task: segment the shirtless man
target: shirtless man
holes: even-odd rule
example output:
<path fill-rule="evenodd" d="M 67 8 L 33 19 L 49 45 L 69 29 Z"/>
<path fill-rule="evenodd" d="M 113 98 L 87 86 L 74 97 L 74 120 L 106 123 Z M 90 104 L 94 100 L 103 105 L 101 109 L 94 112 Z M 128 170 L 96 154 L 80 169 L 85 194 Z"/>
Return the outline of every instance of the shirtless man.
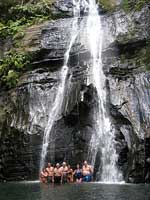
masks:
<path fill-rule="evenodd" d="M 47 183 L 47 178 L 48 174 L 45 168 L 43 168 L 40 174 L 40 182 L 43 183 Z"/>
<path fill-rule="evenodd" d="M 60 169 L 60 165 L 61 164 L 57 163 L 55 168 L 54 169 L 54 183 L 62 183 L 62 170 Z"/>
<path fill-rule="evenodd" d="M 62 174 L 62 182 L 64 183 L 68 182 L 67 181 L 68 167 L 67 168 L 66 162 L 63 162 L 61 169 L 60 167 Z"/>
<path fill-rule="evenodd" d="M 83 179 L 81 179 L 85 182 L 89 182 L 92 181 L 93 167 L 89 165 L 88 165 L 87 161 L 84 161 L 84 163 L 82 169 Z"/>
<path fill-rule="evenodd" d="M 46 170 L 48 174 L 48 178 L 46 179 L 48 179 L 48 183 L 54 183 L 54 167 L 51 166 L 51 163 L 48 163 Z"/>

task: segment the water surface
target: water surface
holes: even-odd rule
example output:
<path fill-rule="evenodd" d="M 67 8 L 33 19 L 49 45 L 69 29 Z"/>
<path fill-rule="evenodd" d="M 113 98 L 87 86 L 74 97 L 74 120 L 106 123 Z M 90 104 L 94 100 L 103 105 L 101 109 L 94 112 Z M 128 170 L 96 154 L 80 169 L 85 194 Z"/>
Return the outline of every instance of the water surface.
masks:
<path fill-rule="evenodd" d="M 43 185 L 39 183 L 29 182 L 27 183 L 6 183 L 0 184 L 0 200 L 150 200 L 150 185 L 136 185 L 124 184 L 120 185 L 104 184 L 93 183 L 85 184 L 87 183 L 64 185 L 59 185 L 55 186 L 49 185 Z"/>

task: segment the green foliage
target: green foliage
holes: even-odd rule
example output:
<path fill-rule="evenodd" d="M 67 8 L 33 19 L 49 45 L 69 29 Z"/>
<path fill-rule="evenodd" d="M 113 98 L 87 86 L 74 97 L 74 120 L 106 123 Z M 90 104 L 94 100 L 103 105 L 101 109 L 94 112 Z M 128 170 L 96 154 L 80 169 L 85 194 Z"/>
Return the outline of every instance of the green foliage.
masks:
<path fill-rule="evenodd" d="M 145 4 L 150 2 L 148 1 L 150 0 L 123 0 L 123 9 L 126 11 L 132 11 L 130 10 L 140 11 Z"/>
<path fill-rule="evenodd" d="M 11 51 L 1 60 L 0 61 L 0 86 L 7 86 L 7 88 L 11 88 L 15 86 L 16 86 L 17 82 L 18 82 L 18 78 L 21 73 L 26 65 L 30 63 L 31 59 L 31 57 L 30 56 L 23 53 L 19 53 Z"/>
<path fill-rule="evenodd" d="M 0 38 L 4 39 L 8 33 L 7 28 L 7 26 L 0 22 Z"/>
<path fill-rule="evenodd" d="M 45 0 L 41 1 L 40 1 L 36 4 L 32 4 L 18 5 L 14 7 L 11 8 L 9 12 L 10 15 L 13 20 L 17 20 L 21 18 L 25 18 L 29 20 L 33 20 L 32 19 L 37 17 L 40 18 L 38 17 L 49 16 L 51 14 L 51 10 L 52 0 L 48 1 Z"/>
<path fill-rule="evenodd" d="M 149 0 L 140 0 L 138 1 L 137 1 L 135 6 L 135 10 L 140 11 L 142 8 L 146 3 L 150 3 Z"/>
<path fill-rule="evenodd" d="M 123 8 L 125 11 L 129 11 L 130 8 L 130 4 L 129 0 L 123 0 Z"/>
<path fill-rule="evenodd" d="M 7 24 L 0 23 L 0 37 L 1 39 L 5 39 L 9 36 L 16 36 L 14 35 L 21 31 L 24 26 L 25 20 L 23 17 L 22 19 L 15 21 L 9 20 L 7 23 Z"/>
<path fill-rule="evenodd" d="M 15 39 L 20 39 L 24 36 L 23 29 L 34 24 L 37 24 L 49 19 L 52 18 L 51 11 L 51 7 L 53 0 L 42 0 L 35 4 L 31 4 L 31 3 L 19 5 L 14 6 L 9 9 L 8 16 L 7 20 L 5 22 L 3 21 L 0 22 L 0 37 L 1 39 L 5 39 L 9 36 L 12 36 L 14 40 Z M 17 33 L 17 37 L 16 35 Z"/>
<path fill-rule="evenodd" d="M 103 6 L 102 7 L 106 10 L 110 11 L 114 9 L 116 5 L 116 0 L 98 0 L 99 4 Z"/>
<path fill-rule="evenodd" d="M 52 18 L 51 9 L 52 4 L 54 0 L 6 0 L 6 1 L 2 3 L 0 1 L 0 10 L 3 6 L 5 7 L 5 11 L 7 10 L 5 17 L 0 18 L 0 39 L 3 40 L 8 39 L 6 38 L 10 37 L 13 39 L 13 47 L 18 48 L 20 43 L 20 40 L 24 37 L 26 28 L 34 24 L 38 24 L 44 21 Z M 16 86 L 19 77 L 24 70 L 26 65 L 30 63 L 31 59 L 31 57 L 25 53 L 17 52 L 12 50 L 1 60 L 0 61 L 0 87 L 7 87 L 8 89 Z"/>
<path fill-rule="evenodd" d="M 15 86 L 16 86 L 16 85 L 18 81 L 18 73 L 17 72 L 13 70 L 9 70 L 6 76 L 5 75 L 3 80 L 5 81 L 6 85 L 7 86 L 9 87 L 7 88 L 11 88 Z"/>

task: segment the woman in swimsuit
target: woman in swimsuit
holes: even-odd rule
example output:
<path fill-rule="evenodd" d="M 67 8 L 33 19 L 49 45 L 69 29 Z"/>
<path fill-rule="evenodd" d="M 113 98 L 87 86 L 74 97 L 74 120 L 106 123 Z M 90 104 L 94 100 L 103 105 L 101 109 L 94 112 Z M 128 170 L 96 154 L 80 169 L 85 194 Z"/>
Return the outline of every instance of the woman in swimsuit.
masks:
<path fill-rule="evenodd" d="M 75 179 L 77 183 L 81 183 L 82 181 L 82 169 L 80 169 L 80 165 L 78 164 L 77 163 L 76 169 L 75 169 L 73 174 L 74 174 Z"/>

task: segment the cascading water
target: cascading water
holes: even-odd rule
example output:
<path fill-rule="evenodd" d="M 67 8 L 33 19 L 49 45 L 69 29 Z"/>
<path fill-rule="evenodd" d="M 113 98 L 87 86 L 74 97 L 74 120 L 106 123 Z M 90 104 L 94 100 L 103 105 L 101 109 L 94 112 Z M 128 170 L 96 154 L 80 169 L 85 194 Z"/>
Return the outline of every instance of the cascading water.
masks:
<path fill-rule="evenodd" d="M 72 26 L 71 39 L 68 47 L 66 52 L 64 56 L 64 64 L 60 72 L 60 83 L 57 92 L 54 102 L 49 111 L 49 113 L 47 125 L 44 132 L 43 140 L 41 157 L 40 164 L 40 170 L 42 169 L 45 163 L 45 159 L 47 154 L 47 150 L 51 137 L 51 130 L 58 115 L 60 113 L 64 97 L 65 90 L 67 77 L 69 71 L 68 67 L 69 55 L 72 47 L 78 34 L 78 21 L 80 14 L 80 0 L 79 1 L 73 0 L 74 9 L 73 10 L 74 17 L 73 18 Z"/>
<path fill-rule="evenodd" d="M 100 156 L 101 164 L 99 170 L 99 174 L 97 179 L 103 182 L 117 182 L 122 181 L 122 175 L 117 168 L 116 163 L 118 158 L 115 147 L 115 137 L 111 123 L 108 115 L 106 109 L 106 98 L 105 81 L 106 79 L 102 69 L 102 51 L 103 33 L 100 16 L 99 16 L 95 0 L 89 0 L 89 12 L 87 22 L 87 34 L 91 56 L 91 66 L 89 69 L 89 83 L 92 83 L 96 90 L 97 94 L 97 104 L 94 110 L 94 118 L 95 124 L 94 129 L 95 127 L 95 132 L 92 136 L 90 144 L 90 149 L 89 153 L 91 162 L 94 166 L 96 158 L 96 155 L 100 149 L 101 154 Z"/>
<path fill-rule="evenodd" d="M 40 169 L 44 166 L 45 158 L 47 154 L 47 150 L 51 135 L 51 130 L 56 119 L 61 110 L 65 93 L 66 87 L 69 81 L 67 80 L 69 68 L 68 67 L 69 54 L 79 32 L 78 20 L 80 16 L 80 6 L 85 7 L 85 11 L 88 7 L 88 13 L 87 22 L 84 26 L 86 30 L 87 40 L 88 45 L 91 53 L 91 65 L 88 70 L 88 84 L 92 83 L 96 90 L 97 94 L 97 104 L 95 107 L 93 115 L 94 121 L 94 126 L 95 132 L 92 136 L 90 144 L 89 159 L 93 165 L 95 164 L 96 156 L 100 149 L 101 154 L 100 156 L 101 164 L 99 169 L 100 175 L 96 178 L 104 182 L 117 182 L 122 181 L 122 175 L 117 168 L 116 162 L 118 158 L 115 147 L 115 137 L 111 123 L 108 115 L 106 111 L 106 98 L 105 81 L 106 79 L 102 69 L 102 56 L 101 58 L 102 50 L 103 33 L 102 29 L 100 16 L 98 14 L 97 6 L 95 0 L 84 1 L 78 0 L 73 0 L 74 10 L 74 16 L 73 18 L 71 38 L 69 45 L 64 57 L 64 64 L 61 70 L 60 75 L 60 84 L 58 88 L 54 103 L 49 112 L 48 122 L 44 132 L 43 143 L 41 157 Z"/>

